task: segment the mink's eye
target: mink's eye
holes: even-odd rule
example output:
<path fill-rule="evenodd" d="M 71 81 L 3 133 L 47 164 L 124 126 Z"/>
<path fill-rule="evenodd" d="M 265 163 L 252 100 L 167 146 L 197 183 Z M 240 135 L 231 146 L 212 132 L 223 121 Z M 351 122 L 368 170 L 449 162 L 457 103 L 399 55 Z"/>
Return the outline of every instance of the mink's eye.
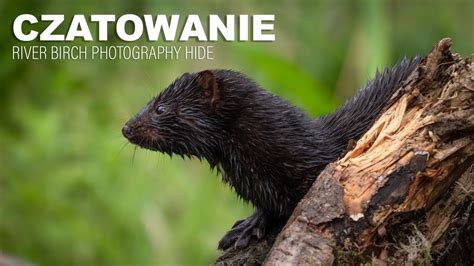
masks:
<path fill-rule="evenodd" d="M 156 113 L 160 115 L 161 114 L 162 114 L 166 111 L 166 107 L 161 105 L 157 107 L 155 111 Z"/>

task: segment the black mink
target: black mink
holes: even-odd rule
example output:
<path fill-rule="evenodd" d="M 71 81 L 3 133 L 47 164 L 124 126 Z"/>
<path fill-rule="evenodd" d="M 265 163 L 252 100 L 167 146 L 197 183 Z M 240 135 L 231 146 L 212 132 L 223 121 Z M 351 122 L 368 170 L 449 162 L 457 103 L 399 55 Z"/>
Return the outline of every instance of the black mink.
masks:
<path fill-rule="evenodd" d="M 122 130 L 124 136 L 131 142 L 144 148 L 170 154 L 199 157 L 207 160 L 212 168 L 216 167 L 222 173 L 223 181 L 231 185 L 241 198 L 252 203 L 256 210 L 251 216 L 244 220 L 238 221 L 219 243 L 219 248 L 225 249 L 233 245 L 237 248 L 245 248 L 253 238 L 261 239 L 269 228 L 282 225 L 290 215 L 298 202 L 303 197 L 318 175 L 327 164 L 336 160 L 346 148 L 350 140 L 358 140 L 381 113 L 388 101 L 400 85 L 416 67 L 422 58 L 417 57 L 411 60 L 406 59 L 379 74 L 335 112 L 313 120 L 300 110 L 282 99 L 264 90 L 252 80 L 240 73 L 228 70 L 207 70 L 197 73 L 185 73 L 154 98 L 137 114 L 126 123 Z"/>

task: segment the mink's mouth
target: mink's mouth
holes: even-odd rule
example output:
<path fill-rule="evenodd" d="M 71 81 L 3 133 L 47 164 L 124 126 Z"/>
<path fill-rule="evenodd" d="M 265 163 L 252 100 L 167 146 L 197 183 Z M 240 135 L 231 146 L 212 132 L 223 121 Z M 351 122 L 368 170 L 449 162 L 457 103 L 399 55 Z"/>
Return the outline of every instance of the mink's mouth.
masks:
<path fill-rule="evenodd" d="M 153 140 L 155 138 L 147 136 L 147 135 L 151 135 L 149 131 L 145 129 L 135 128 L 131 128 L 130 126 L 126 125 L 122 128 L 122 133 L 125 138 L 131 143 L 143 148 L 150 150 L 156 151 L 160 151 L 159 147 L 155 147 L 157 146 Z"/>
<path fill-rule="evenodd" d="M 153 143 L 153 142 L 145 138 L 138 136 L 133 136 L 129 138 L 127 138 L 129 142 L 133 144 L 139 146 L 137 147 L 143 148 L 148 150 L 157 151 L 161 152 L 162 150 L 158 147 L 160 146 Z"/>

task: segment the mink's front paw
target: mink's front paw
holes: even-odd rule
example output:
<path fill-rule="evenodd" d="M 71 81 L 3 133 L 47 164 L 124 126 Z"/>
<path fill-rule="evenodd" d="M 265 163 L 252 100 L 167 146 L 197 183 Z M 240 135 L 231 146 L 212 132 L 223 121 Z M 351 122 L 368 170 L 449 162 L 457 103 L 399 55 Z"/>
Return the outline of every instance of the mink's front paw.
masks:
<path fill-rule="evenodd" d="M 231 230 L 227 232 L 225 236 L 219 241 L 218 248 L 224 250 L 228 248 L 233 245 L 237 249 L 242 249 L 248 246 L 252 237 L 258 239 L 262 239 L 266 232 L 266 224 L 267 222 L 264 215 L 258 210 L 246 219 L 237 221 L 234 225 Z"/>

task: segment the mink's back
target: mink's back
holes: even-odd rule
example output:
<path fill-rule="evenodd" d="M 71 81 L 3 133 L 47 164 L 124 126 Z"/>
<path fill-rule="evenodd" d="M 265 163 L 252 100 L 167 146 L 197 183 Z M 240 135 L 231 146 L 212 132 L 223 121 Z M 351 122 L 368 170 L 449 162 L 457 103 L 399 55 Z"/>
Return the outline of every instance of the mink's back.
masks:
<path fill-rule="evenodd" d="M 333 154 L 338 155 L 347 148 L 347 143 L 351 140 L 357 140 L 362 136 L 381 114 L 389 101 L 394 94 L 422 60 L 418 55 L 412 59 L 405 58 L 392 67 L 384 69 L 382 73 L 377 72 L 375 78 L 371 80 L 362 88 L 358 90 L 354 96 L 350 98 L 339 108 L 334 112 L 316 119 L 314 122 L 316 128 L 327 140 L 331 142 L 329 146 L 332 150 Z"/>

